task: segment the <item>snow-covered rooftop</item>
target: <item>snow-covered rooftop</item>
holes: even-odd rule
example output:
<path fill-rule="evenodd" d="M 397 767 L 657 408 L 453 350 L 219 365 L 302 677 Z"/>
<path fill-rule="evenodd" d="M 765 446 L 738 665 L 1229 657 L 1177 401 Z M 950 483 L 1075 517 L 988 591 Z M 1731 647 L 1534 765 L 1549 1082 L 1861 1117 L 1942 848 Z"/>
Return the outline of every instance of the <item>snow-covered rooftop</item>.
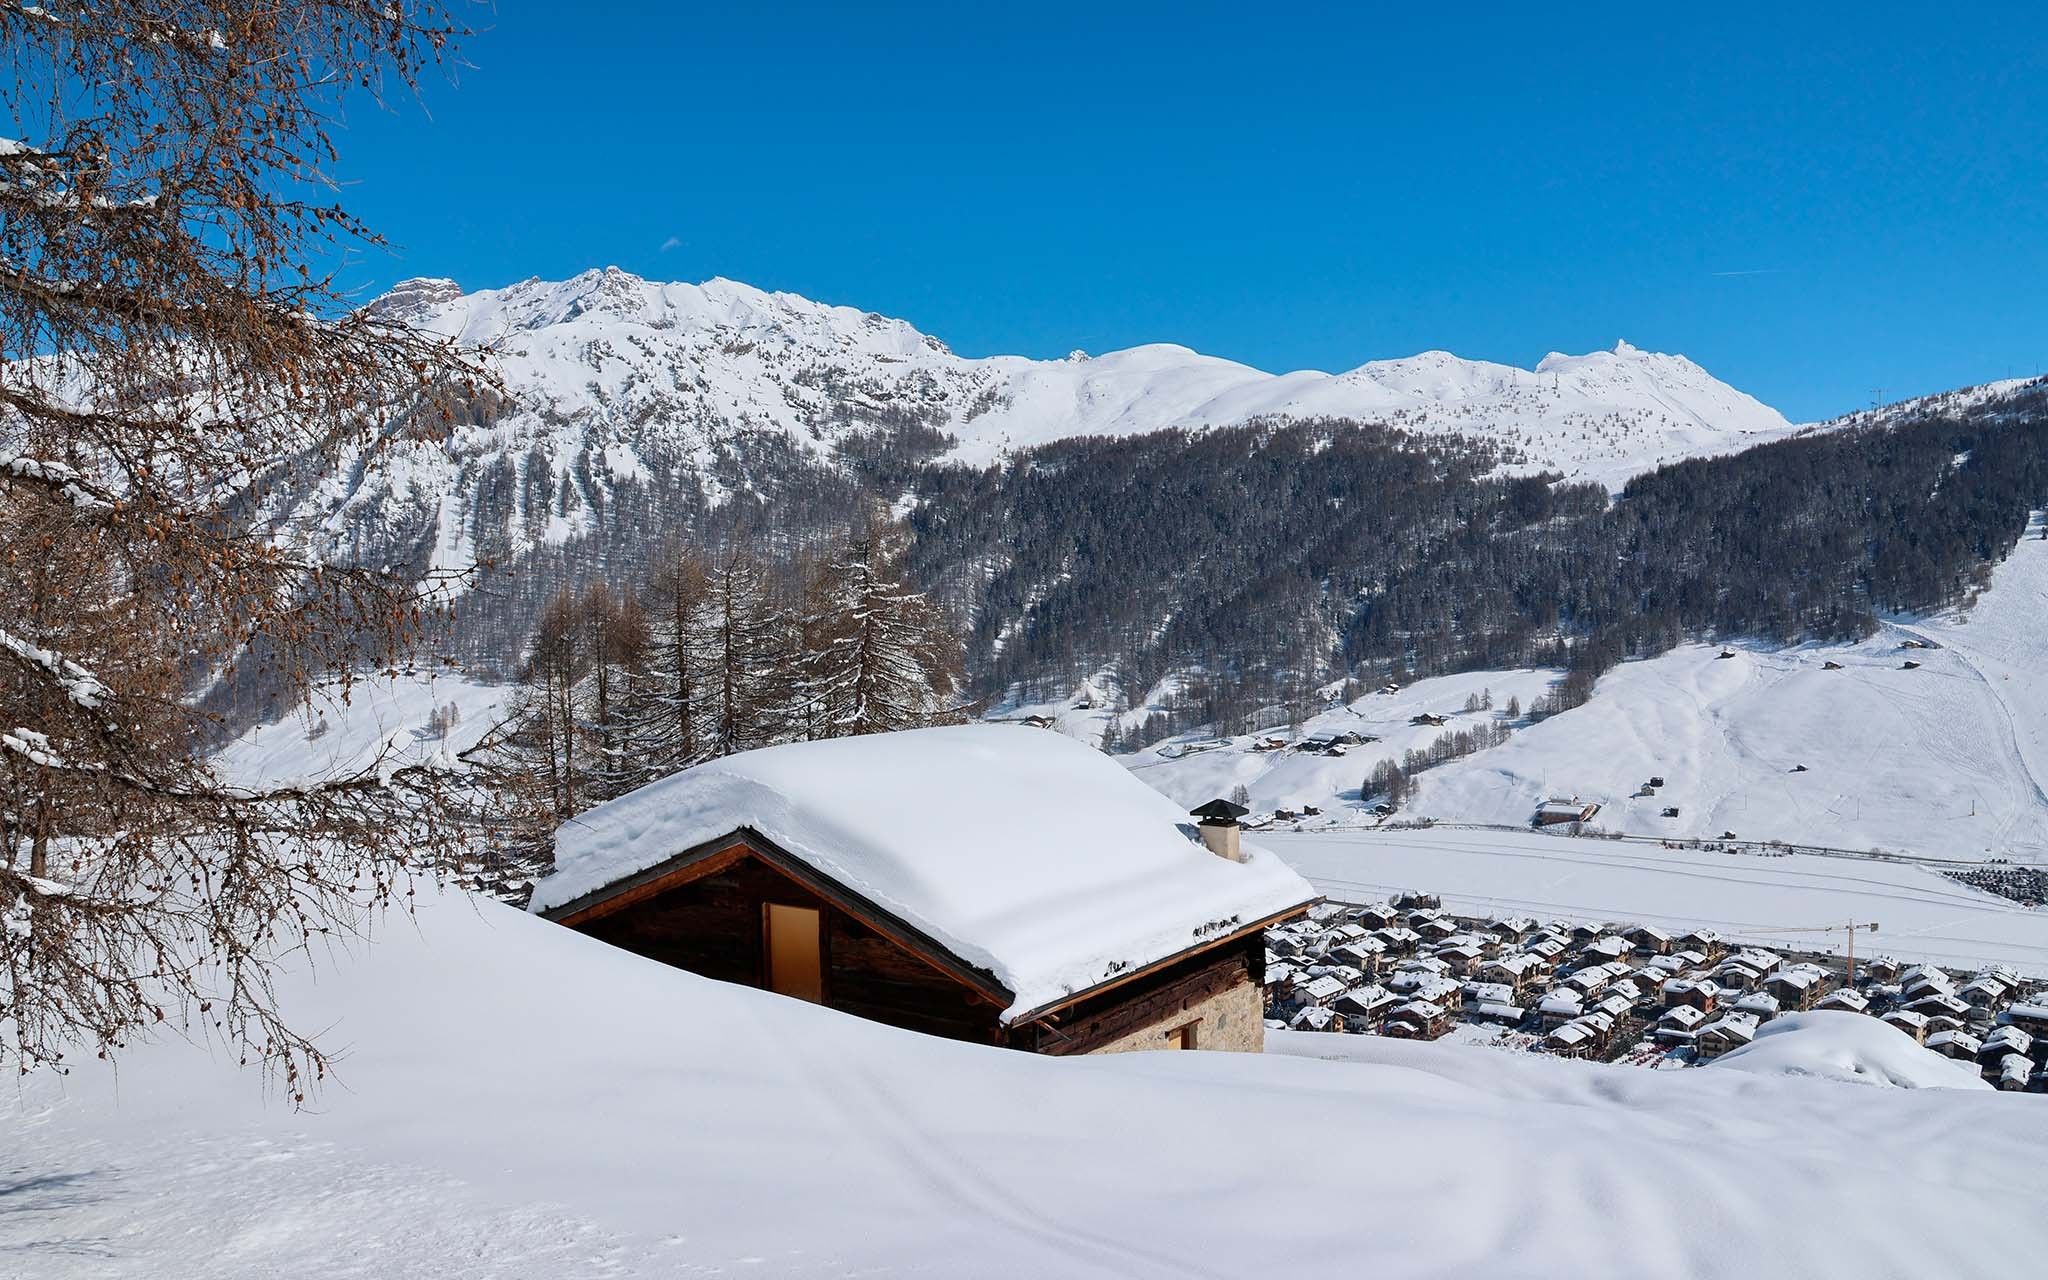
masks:
<path fill-rule="evenodd" d="M 900 917 L 960 959 L 990 972 L 1015 997 L 1005 1017 L 1014 1017 L 1315 899 L 1313 888 L 1273 854 L 1246 843 L 1242 864 L 1209 853 L 1181 809 L 1096 751 L 1060 734 L 1013 726 L 972 725 L 783 745 L 701 764 L 598 807 L 563 826 L 555 836 L 556 871 L 538 884 L 530 909 L 547 912 L 746 827 L 828 878 Z"/>

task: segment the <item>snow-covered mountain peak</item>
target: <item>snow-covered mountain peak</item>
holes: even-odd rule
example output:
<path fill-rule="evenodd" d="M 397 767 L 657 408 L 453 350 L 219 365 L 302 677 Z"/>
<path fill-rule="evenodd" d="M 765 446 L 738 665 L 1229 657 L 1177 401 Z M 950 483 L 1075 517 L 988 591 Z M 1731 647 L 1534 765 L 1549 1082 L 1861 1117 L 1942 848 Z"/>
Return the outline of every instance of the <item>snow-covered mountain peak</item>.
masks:
<path fill-rule="evenodd" d="M 438 311 L 462 295 L 461 286 L 452 279 L 433 277 L 416 277 L 400 281 L 367 305 L 366 310 L 385 319 L 406 324 L 418 324 L 428 319 Z"/>
<path fill-rule="evenodd" d="M 1339 374 L 1306 370 L 1275 374 L 1165 341 L 1065 359 L 960 356 L 907 321 L 714 276 L 699 283 L 654 282 L 609 265 L 555 281 L 536 279 L 466 293 L 451 280 L 408 279 L 369 306 L 489 351 L 509 395 L 493 421 L 464 427 L 445 447 L 404 446 L 369 468 L 343 467 L 298 501 L 300 518 L 337 551 L 428 545 L 435 564 L 459 563 L 480 540 L 499 550 L 574 539 L 626 478 L 659 486 L 698 477 L 711 493 L 749 478 L 733 474 L 734 445 L 752 439 L 835 466 L 841 446 L 859 437 L 922 428 L 956 461 L 976 466 L 1054 440 L 1224 426 L 1254 419 L 1350 418 L 1422 433 L 1452 433 L 1495 441 L 1516 470 L 1547 470 L 1614 488 L 1664 462 L 1743 448 L 1792 430 L 1783 417 L 1684 359 L 1619 344 L 1611 351 L 1548 357 L 1532 370 L 1435 351 L 1363 364 Z"/>

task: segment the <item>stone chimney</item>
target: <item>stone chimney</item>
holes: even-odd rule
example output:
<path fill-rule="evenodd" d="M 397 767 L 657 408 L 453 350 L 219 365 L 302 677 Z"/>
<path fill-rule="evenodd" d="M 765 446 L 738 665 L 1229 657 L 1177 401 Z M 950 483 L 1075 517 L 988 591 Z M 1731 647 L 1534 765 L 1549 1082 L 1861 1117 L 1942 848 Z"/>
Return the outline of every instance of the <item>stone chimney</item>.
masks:
<path fill-rule="evenodd" d="M 1249 811 L 1245 808 L 1220 797 L 1192 810 L 1192 815 L 1199 819 L 1198 829 L 1203 843 L 1213 854 L 1233 862 L 1244 862 L 1244 856 L 1241 844 L 1241 827 L 1238 819 Z"/>

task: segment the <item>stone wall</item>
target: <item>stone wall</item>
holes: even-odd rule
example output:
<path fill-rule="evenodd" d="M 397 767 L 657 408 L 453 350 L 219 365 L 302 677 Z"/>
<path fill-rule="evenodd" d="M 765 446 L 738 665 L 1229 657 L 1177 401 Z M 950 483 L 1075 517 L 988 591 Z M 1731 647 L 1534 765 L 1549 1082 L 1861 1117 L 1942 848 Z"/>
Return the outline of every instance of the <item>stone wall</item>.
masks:
<path fill-rule="evenodd" d="M 1196 1024 L 1196 1047 L 1200 1050 L 1262 1052 L 1264 1040 L 1264 1006 L 1262 990 L 1251 982 L 1241 982 L 1148 1026 L 1092 1051 L 1098 1053 L 1162 1049 L 1169 1048 L 1168 1034 L 1192 1022 Z"/>

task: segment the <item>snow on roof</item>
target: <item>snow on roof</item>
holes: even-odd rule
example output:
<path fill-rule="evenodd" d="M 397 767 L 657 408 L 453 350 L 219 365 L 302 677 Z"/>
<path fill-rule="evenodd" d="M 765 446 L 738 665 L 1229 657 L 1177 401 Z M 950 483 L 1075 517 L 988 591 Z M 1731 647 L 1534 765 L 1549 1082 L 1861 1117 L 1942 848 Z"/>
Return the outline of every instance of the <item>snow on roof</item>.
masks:
<path fill-rule="evenodd" d="M 1182 809 L 1099 752 L 1063 735 L 992 725 L 971 725 L 782 745 L 701 764 L 588 811 L 555 834 L 556 871 L 537 885 L 530 910 L 555 909 L 669 860 L 694 847 L 749 827 L 823 875 L 893 913 L 968 963 L 987 970 L 1014 996 L 1008 1019 L 1316 898 L 1310 885 L 1273 854 L 1247 843 L 1242 864 L 1217 857 L 1197 841 Z"/>

